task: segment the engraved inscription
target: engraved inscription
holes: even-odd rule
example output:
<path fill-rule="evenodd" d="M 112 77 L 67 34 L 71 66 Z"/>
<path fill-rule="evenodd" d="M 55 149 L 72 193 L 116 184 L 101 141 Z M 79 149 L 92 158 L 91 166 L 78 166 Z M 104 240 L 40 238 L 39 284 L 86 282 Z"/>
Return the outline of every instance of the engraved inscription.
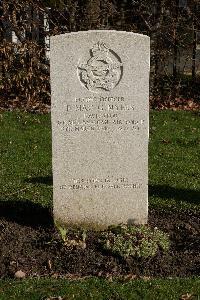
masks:
<path fill-rule="evenodd" d="M 125 177 L 113 178 L 115 177 L 108 177 L 106 178 L 75 178 L 73 179 L 71 184 L 69 185 L 62 185 L 59 187 L 61 190 L 66 189 L 79 190 L 98 189 L 139 189 L 142 187 L 142 183 L 136 182 L 131 182 Z"/>
<path fill-rule="evenodd" d="M 78 67 L 78 75 L 81 83 L 89 90 L 94 92 L 98 92 L 100 90 L 110 91 L 119 83 L 122 77 L 123 69 L 122 63 L 120 58 L 114 51 L 110 50 L 106 44 L 102 42 L 99 42 L 94 45 L 90 51 L 91 56 L 86 63 L 81 63 Z"/>
<path fill-rule="evenodd" d="M 96 114 L 92 114 L 90 115 L 84 114 L 84 119 L 76 119 L 67 121 L 63 121 L 59 120 L 57 124 L 61 129 L 62 131 L 71 132 L 95 131 L 103 131 L 116 130 L 114 129 L 121 131 L 128 131 L 130 130 L 134 132 L 138 132 L 144 124 L 144 120 L 135 120 L 131 119 L 127 120 L 119 119 L 117 114 L 110 115 L 108 114 L 100 115 Z"/>
<path fill-rule="evenodd" d="M 135 105 L 133 104 L 127 103 L 126 98 L 118 96 L 111 96 L 109 97 L 98 97 L 76 98 L 69 104 L 66 103 L 65 110 L 65 119 L 57 121 L 57 125 L 61 130 L 69 133 L 73 132 L 98 131 L 131 131 L 136 134 L 138 132 L 146 125 L 144 120 L 138 118 L 136 114 L 132 115 L 135 110 Z"/>

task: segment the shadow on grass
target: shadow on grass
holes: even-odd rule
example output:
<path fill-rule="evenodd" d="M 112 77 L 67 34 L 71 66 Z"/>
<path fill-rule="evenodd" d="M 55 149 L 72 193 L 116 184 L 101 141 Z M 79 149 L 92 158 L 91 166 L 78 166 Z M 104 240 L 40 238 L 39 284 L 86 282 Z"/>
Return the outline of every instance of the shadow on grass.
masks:
<path fill-rule="evenodd" d="M 51 209 L 42 207 L 41 205 L 33 203 L 27 200 L 22 200 L 14 199 L 12 200 L 7 200 L 9 201 L 1 200 L 0 201 L 0 218 L 3 218 L 9 221 L 15 222 L 19 224 L 34 227 L 41 227 L 39 226 L 48 227 L 52 225 L 53 225 L 53 220 L 52 213 Z"/>
<path fill-rule="evenodd" d="M 157 196 L 161 198 L 165 198 L 172 199 L 180 201 L 184 201 L 188 203 L 192 203 L 197 205 L 200 204 L 200 191 L 191 190 L 185 189 L 181 189 L 172 187 L 165 185 L 149 185 L 149 196 Z"/>
<path fill-rule="evenodd" d="M 53 177 L 51 176 L 46 176 L 42 177 L 36 177 L 30 178 L 25 180 L 25 182 L 29 183 L 38 184 L 38 183 L 41 184 L 45 184 L 50 186 L 53 185 Z"/>

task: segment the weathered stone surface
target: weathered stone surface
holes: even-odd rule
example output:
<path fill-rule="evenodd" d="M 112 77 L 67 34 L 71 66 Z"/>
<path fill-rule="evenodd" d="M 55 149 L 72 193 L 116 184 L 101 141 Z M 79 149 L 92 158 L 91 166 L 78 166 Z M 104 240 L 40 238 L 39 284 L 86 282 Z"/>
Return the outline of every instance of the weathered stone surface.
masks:
<path fill-rule="evenodd" d="M 102 228 L 112 224 L 127 223 L 147 223 L 148 209 L 148 120 L 149 110 L 148 106 L 149 86 L 149 63 L 150 59 L 149 40 L 147 36 L 133 33 L 110 31 L 88 31 L 55 36 L 51 38 L 51 69 L 53 160 L 54 217 L 57 222 L 66 224 L 97 228 Z"/>

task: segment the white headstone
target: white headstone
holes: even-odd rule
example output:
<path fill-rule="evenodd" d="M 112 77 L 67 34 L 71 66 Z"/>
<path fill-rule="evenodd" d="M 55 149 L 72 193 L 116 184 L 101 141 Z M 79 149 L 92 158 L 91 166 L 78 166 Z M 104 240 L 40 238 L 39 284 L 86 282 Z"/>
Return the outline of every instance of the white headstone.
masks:
<path fill-rule="evenodd" d="M 53 186 L 54 218 L 56 222 L 65 225 L 87 227 L 97 229 L 104 228 L 111 224 L 128 223 L 146 223 L 148 215 L 148 133 L 149 111 L 149 76 L 150 54 L 150 41 L 148 36 L 133 33 L 102 30 L 72 33 L 51 37 L 51 48 L 50 52 L 51 62 L 52 112 L 53 162 Z"/>

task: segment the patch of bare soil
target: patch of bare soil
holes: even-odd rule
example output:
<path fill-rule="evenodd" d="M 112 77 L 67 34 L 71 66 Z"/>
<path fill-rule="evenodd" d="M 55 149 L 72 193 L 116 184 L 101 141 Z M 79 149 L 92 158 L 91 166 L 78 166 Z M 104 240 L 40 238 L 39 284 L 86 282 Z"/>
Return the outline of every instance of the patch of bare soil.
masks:
<path fill-rule="evenodd" d="M 188 276 L 200 275 L 200 219 L 198 214 L 190 211 L 186 212 L 178 212 L 150 209 L 149 216 L 149 224 L 153 227 L 157 227 L 169 234 L 171 243 L 170 250 L 166 255 L 160 250 L 155 257 L 146 259 L 142 258 L 135 258 L 123 259 L 108 252 L 102 249 L 98 241 L 98 233 L 91 231 L 87 233 L 86 242 L 86 248 L 74 246 L 65 246 L 53 224 L 51 213 L 47 210 L 36 206 L 30 207 L 30 203 L 22 207 L 21 203 L 13 202 L 10 207 L 4 200 L 0 206 L 0 278 L 10 277 L 13 278 L 18 270 L 24 272 L 26 276 L 68 276 L 72 275 L 85 276 L 95 275 L 96 276 L 113 276 L 126 275 L 155 277 Z"/>

